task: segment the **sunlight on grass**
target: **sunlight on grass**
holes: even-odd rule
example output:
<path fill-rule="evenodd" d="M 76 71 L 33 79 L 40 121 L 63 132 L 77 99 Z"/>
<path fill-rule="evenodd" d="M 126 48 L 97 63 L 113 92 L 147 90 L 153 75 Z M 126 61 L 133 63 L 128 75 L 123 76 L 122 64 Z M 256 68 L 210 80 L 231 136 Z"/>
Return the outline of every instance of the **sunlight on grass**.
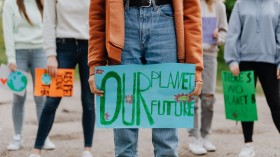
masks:
<path fill-rule="evenodd" d="M 0 64 L 4 63 L 5 65 L 6 63 L 6 59 L 7 61 L 5 53 L 4 41 L 2 27 L 2 15 L 0 18 Z"/>

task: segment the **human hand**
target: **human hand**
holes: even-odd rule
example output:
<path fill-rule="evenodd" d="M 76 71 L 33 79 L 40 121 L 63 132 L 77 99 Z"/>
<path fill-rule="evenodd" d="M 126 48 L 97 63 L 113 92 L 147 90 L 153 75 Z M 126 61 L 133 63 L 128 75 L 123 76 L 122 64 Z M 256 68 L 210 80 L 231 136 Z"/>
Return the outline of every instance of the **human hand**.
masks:
<path fill-rule="evenodd" d="M 213 33 L 213 37 L 217 40 L 218 40 L 218 28 L 216 28 Z"/>
<path fill-rule="evenodd" d="M 231 64 L 230 65 L 230 70 L 234 76 L 238 76 L 240 72 L 239 68 L 239 64 L 237 63 L 233 63 Z"/>
<path fill-rule="evenodd" d="M 51 77 L 55 77 L 57 74 L 58 63 L 56 57 L 57 56 L 49 56 L 47 59 L 47 72 Z"/>
<path fill-rule="evenodd" d="M 9 65 L 8 66 L 11 71 L 16 71 L 17 69 L 17 65 L 14 63 L 9 63 Z"/>
<path fill-rule="evenodd" d="M 280 69 L 277 69 L 277 79 L 280 79 Z"/>
<path fill-rule="evenodd" d="M 193 92 L 191 92 L 189 96 L 191 97 L 192 96 L 199 96 L 201 93 L 202 88 L 203 84 L 203 82 L 198 81 L 196 82 L 195 83 L 195 90 L 194 88 Z"/>
<path fill-rule="evenodd" d="M 90 87 L 90 89 L 92 93 L 102 97 L 104 92 L 105 91 L 98 90 L 95 84 L 95 76 L 93 75 L 91 75 L 88 80 Z"/>

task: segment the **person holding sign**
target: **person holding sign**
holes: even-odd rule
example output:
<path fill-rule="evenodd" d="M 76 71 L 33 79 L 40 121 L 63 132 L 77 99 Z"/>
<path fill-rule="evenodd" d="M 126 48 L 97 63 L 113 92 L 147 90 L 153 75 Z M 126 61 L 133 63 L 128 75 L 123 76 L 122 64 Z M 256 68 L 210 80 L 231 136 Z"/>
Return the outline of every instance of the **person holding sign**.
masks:
<path fill-rule="evenodd" d="M 35 76 L 35 68 L 46 68 L 46 56 L 43 50 L 42 28 L 43 5 L 41 0 L 6 0 L 4 5 L 3 12 L 3 29 L 6 52 L 6 54 L 8 61 L 8 66 L 11 71 L 21 70 L 26 72 L 30 71 L 34 86 Z M 19 150 L 23 143 L 22 136 L 24 113 L 24 106 L 26 98 L 26 93 L 22 96 L 14 94 L 13 97 L 13 104 L 12 111 L 13 121 L 15 132 L 12 141 L 7 148 L 9 150 Z M 38 96 L 34 96 L 34 100 L 36 104 L 37 120 L 38 118 L 38 122 L 44 106 L 45 101 L 45 97 Z M 55 145 L 47 138 L 43 144 L 42 148 L 47 149 L 54 149 Z"/>
<path fill-rule="evenodd" d="M 103 91 L 97 89 L 95 82 L 95 70 L 96 66 L 114 65 L 121 64 L 125 65 L 132 64 L 146 64 L 169 63 L 191 63 L 196 65 L 196 83 L 194 91 L 190 94 L 198 96 L 201 92 L 202 84 L 202 78 L 201 76 L 203 68 L 202 55 L 202 32 L 201 25 L 200 0 L 184 0 L 180 3 L 170 0 L 127 0 L 123 1 L 99 0 L 91 0 L 89 19 L 90 30 L 89 51 L 89 55 L 90 76 L 89 81 L 92 93 L 103 97 Z M 168 156 L 169 157 L 178 157 L 178 141 L 177 130 L 174 128 L 166 128 L 164 129 L 152 128 L 154 151 L 156 157 Z M 138 129 L 118 129 L 114 129 L 115 149 L 115 156 L 120 157 L 137 157 Z"/>
<path fill-rule="evenodd" d="M 228 27 L 227 20 L 226 11 L 224 3 L 220 0 L 201 0 L 202 19 L 203 35 L 203 54 L 204 70 L 202 74 L 202 78 L 204 82 L 201 95 L 198 97 L 201 101 L 201 125 L 199 130 L 198 123 L 198 99 L 195 100 L 195 117 L 194 128 L 189 131 L 190 139 L 189 148 L 192 153 L 196 155 L 200 155 L 215 151 L 216 147 L 209 140 L 209 135 L 211 128 L 214 110 L 215 97 L 214 97 L 216 86 L 217 65 L 217 61 L 218 45 L 224 44 Z"/>
<path fill-rule="evenodd" d="M 82 118 L 82 122 L 84 137 L 84 149 L 81 156 L 84 157 L 92 157 L 91 150 L 93 138 L 95 119 L 94 99 L 94 95 L 90 92 L 90 88 L 88 82 L 89 68 L 87 64 L 88 53 L 88 16 L 89 0 L 44 0 L 44 18 L 43 22 L 44 28 L 43 30 L 44 46 L 47 56 L 47 73 L 54 79 L 60 79 L 58 69 L 75 69 L 75 67 L 78 63 L 81 86 L 81 94 L 83 113 Z M 41 151 L 43 144 L 51 129 L 54 121 L 56 111 L 62 98 L 58 96 L 56 97 L 47 97 L 44 109 L 41 116 L 33 152 L 29 157 L 40 157 Z M 68 79 L 71 80 L 71 75 L 67 75 Z M 64 80 L 68 80 L 64 76 Z"/>
<path fill-rule="evenodd" d="M 280 133 L 280 80 L 280 2 L 277 0 L 268 0 L 264 1 L 254 0 L 240 0 L 236 2 L 230 20 L 229 29 L 225 47 L 225 59 L 228 64 L 233 75 L 238 76 L 241 71 L 254 71 L 255 85 L 258 78 L 262 86 L 268 105 L 269 105 L 274 123 Z M 252 143 L 253 141 L 253 130 L 254 122 L 248 121 L 242 123 L 243 134 L 245 139 L 245 145 L 240 152 L 239 157 L 252 157 L 256 154 Z"/>

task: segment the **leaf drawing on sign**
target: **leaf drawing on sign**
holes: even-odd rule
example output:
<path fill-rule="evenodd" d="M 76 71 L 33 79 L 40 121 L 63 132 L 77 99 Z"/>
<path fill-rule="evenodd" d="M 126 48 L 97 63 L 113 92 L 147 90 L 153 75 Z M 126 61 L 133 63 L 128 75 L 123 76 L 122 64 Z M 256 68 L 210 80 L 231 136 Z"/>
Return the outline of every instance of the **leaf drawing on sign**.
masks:
<path fill-rule="evenodd" d="M 189 101 L 189 103 L 194 100 L 194 97 L 189 97 L 188 103 Z"/>
<path fill-rule="evenodd" d="M 185 101 L 190 102 L 195 99 L 193 97 L 189 97 L 189 95 L 187 94 L 181 93 L 183 94 L 180 94 L 174 95 L 176 101 L 178 102 L 182 101 L 180 102 L 187 102 Z"/>
<path fill-rule="evenodd" d="M 101 69 L 97 69 L 96 72 L 96 74 L 101 74 L 105 71 Z"/>
<path fill-rule="evenodd" d="M 107 111 L 104 115 L 105 119 L 108 120 L 110 116 L 108 112 Z"/>
<path fill-rule="evenodd" d="M 132 95 L 129 95 L 125 96 L 126 103 L 131 104 L 132 104 L 133 100 L 133 96 Z"/>

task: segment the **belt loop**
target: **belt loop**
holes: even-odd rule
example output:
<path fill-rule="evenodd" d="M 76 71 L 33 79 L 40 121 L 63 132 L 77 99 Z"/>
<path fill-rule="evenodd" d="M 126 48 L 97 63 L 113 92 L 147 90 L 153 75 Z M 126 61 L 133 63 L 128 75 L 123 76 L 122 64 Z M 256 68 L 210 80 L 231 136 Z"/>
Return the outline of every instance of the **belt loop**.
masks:
<path fill-rule="evenodd" d="M 154 10 L 155 11 L 157 11 L 158 7 L 155 2 L 155 0 L 151 0 Z"/>
<path fill-rule="evenodd" d="M 131 0 L 125 0 L 125 10 L 129 10 L 129 1 Z"/>
<path fill-rule="evenodd" d="M 62 38 L 62 44 L 66 43 L 66 39 L 64 38 Z"/>

